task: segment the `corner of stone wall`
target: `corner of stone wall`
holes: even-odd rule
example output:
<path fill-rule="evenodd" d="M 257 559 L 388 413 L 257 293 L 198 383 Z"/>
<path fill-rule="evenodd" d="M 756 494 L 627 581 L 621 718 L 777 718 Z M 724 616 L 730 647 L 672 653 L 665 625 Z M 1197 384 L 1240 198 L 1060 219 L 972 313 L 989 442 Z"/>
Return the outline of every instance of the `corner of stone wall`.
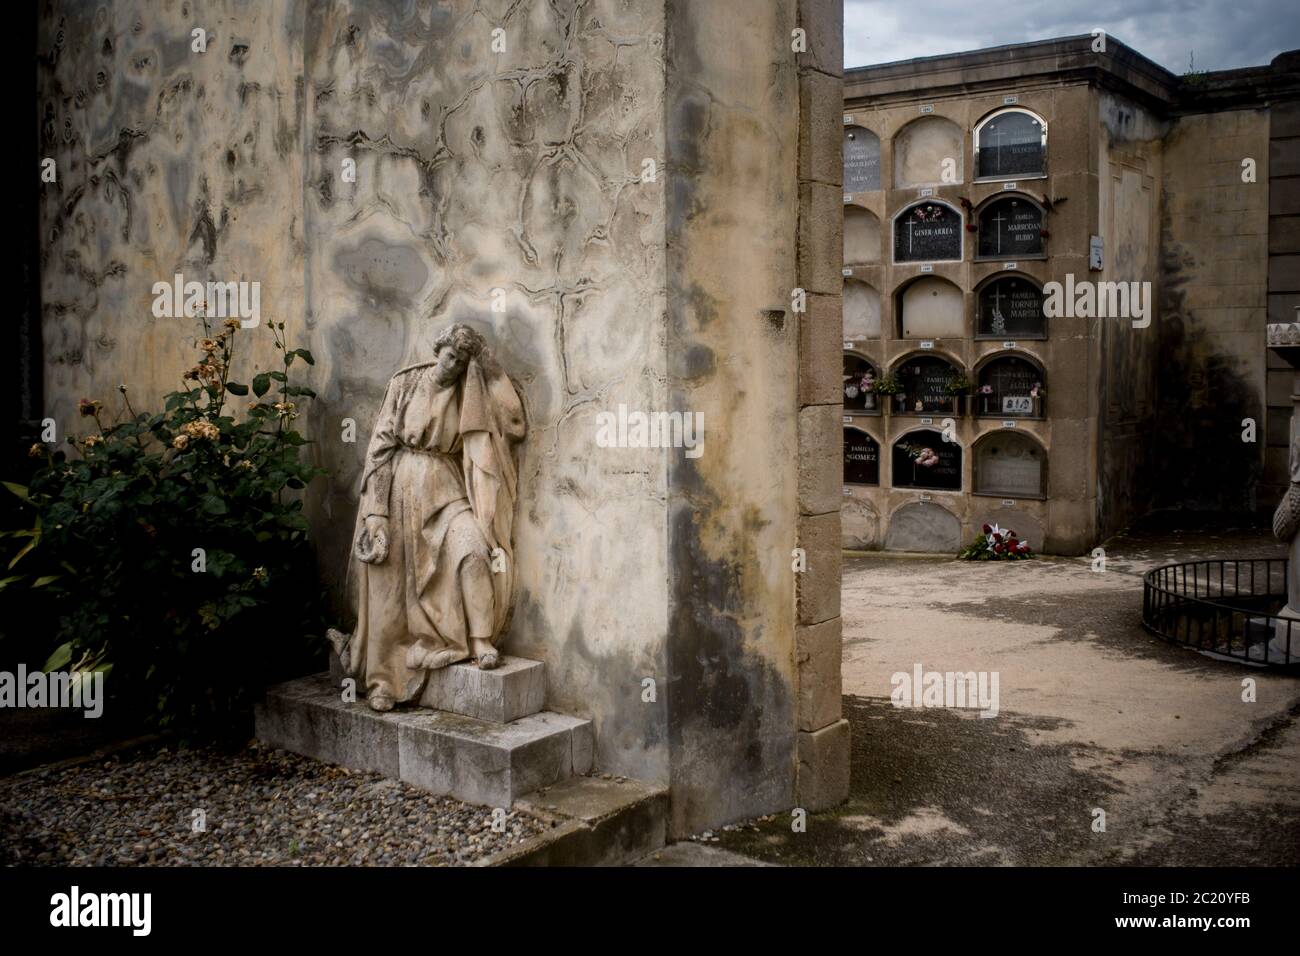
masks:
<path fill-rule="evenodd" d="M 796 578 L 797 800 L 802 809 L 813 811 L 831 807 L 847 799 L 849 784 L 849 728 L 841 707 L 841 636 L 840 597 L 841 541 L 840 512 L 842 482 L 840 425 L 842 421 L 841 358 L 842 161 L 840 128 L 843 109 L 843 10 L 841 0 L 798 0 L 798 25 L 805 30 L 808 51 L 799 56 L 799 220 L 797 278 L 806 295 L 806 308 L 799 316 L 799 420 L 798 545 L 805 552 L 806 568 Z"/>

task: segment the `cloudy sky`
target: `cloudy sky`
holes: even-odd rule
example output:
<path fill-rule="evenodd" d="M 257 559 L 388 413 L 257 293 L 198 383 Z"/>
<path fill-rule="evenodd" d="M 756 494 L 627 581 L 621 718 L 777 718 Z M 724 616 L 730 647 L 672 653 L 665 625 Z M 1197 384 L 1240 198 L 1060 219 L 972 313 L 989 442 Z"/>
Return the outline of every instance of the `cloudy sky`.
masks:
<path fill-rule="evenodd" d="M 1284 50 L 1300 48 L 1300 2 L 1296 0 L 1021 0 L 845 0 L 845 65 L 850 67 L 1084 33 L 1100 28 L 1176 74 L 1187 72 L 1191 55 L 1197 70 L 1216 70 L 1264 64 Z"/>

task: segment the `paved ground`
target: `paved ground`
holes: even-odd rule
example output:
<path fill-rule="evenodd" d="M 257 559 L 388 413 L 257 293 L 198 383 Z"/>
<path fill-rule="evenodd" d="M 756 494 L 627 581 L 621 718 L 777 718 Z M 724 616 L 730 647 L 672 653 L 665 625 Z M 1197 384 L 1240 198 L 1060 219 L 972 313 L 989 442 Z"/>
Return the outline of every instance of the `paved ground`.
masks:
<path fill-rule="evenodd" d="M 1018 563 L 972 564 L 942 557 L 846 556 L 844 572 L 844 709 L 853 733 L 851 799 L 835 812 L 811 816 L 806 833 L 794 833 L 782 818 L 723 834 L 719 846 L 774 862 L 863 865 L 1032 864 L 1300 864 L 1300 679 L 1206 658 L 1154 638 L 1140 627 L 1142 570 L 1199 556 L 1274 556 L 1283 553 L 1266 533 L 1228 529 L 1182 533 L 1166 529 L 1131 534 L 1107 542 L 1107 571 L 1094 574 L 1087 559 L 1042 559 Z M 972 709 L 897 709 L 890 704 L 891 675 L 919 664 L 927 671 L 998 672 L 1000 710 L 996 718 L 981 718 Z M 1256 680 L 1257 702 L 1242 702 L 1243 677 Z M 1105 811 L 1105 832 L 1093 832 L 1096 810 Z"/>

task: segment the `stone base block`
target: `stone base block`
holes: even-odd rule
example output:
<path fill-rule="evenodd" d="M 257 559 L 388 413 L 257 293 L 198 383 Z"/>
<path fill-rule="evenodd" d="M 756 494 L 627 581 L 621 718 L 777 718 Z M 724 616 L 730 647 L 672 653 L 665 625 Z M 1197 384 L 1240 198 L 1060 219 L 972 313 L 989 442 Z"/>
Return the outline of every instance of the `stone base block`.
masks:
<path fill-rule="evenodd" d="M 842 719 L 815 732 L 798 732 L 798 758 L 797 797 L 800 807 L 811 812 L 832 808 L 847 799 L 849 791 L 850 769 L 850 729 L 847 719 Z"/>
<path fill-rule="evenodd" d="M 595 741 L 591 721 L 551 712 L 535 713 L 505 724 L 452 713 L 411 708 L 376 714 L 364 701 L 344 703 L 338 684 L 323 674 L 272 687 L 255 710 L 257 738 L 270 745 L 353 769 L 370 771 L 470 803 L 509 808 L 518 796 L 591 770 Z"/>
<path fill-rule="evenodd" d="M 545 686 L 545 667 L 543 662 L 502 655 L 498 667 L 485 672 L 469 661 L 430 672 L 425 690 L 419 701 L 420 706 L 504 724 L 540 712 L 544 706 Z M 337 655 L 331 650 L 329 657 L 329 677 L 337 684 L 346 676 Z"/>
<path fill-rule="evenodd" d="M 544 663 L 515 657 L 502 656 L 497 668 L 489 671 L 480 670 L 472 661 L 458 664 L 431 672 L 419 702 L 421 706 L 498 723 L 508 723 L 540 712 L 543 707 L 545 691 Z"/>

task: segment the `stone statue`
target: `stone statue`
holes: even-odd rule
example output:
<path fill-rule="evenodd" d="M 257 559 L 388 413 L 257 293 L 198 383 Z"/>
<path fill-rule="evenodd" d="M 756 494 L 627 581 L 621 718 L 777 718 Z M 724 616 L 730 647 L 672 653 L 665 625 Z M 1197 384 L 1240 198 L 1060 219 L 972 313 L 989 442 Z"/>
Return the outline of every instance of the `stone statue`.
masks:
<path fill-rule="evenodd" d="M 403 368 L 392 377 L 367 451 L 349 577 L 356 587 L 358 620 L 353 635 L 329 631 L 345 672 L 357 679 L 373 709 L 382 711 L 419 698 L 429 671 L 473 658 L 483 670 L 498 665 L 496 646 L 508 620 L 513 587 L 512 523 L 518 485 L 512 445 L 523 439 L 526 429 L 521 399 L 512 381 L 492 358 L 482 335 L 464 324 L 452 324 L 434 342 L 434 361 Z"/>

